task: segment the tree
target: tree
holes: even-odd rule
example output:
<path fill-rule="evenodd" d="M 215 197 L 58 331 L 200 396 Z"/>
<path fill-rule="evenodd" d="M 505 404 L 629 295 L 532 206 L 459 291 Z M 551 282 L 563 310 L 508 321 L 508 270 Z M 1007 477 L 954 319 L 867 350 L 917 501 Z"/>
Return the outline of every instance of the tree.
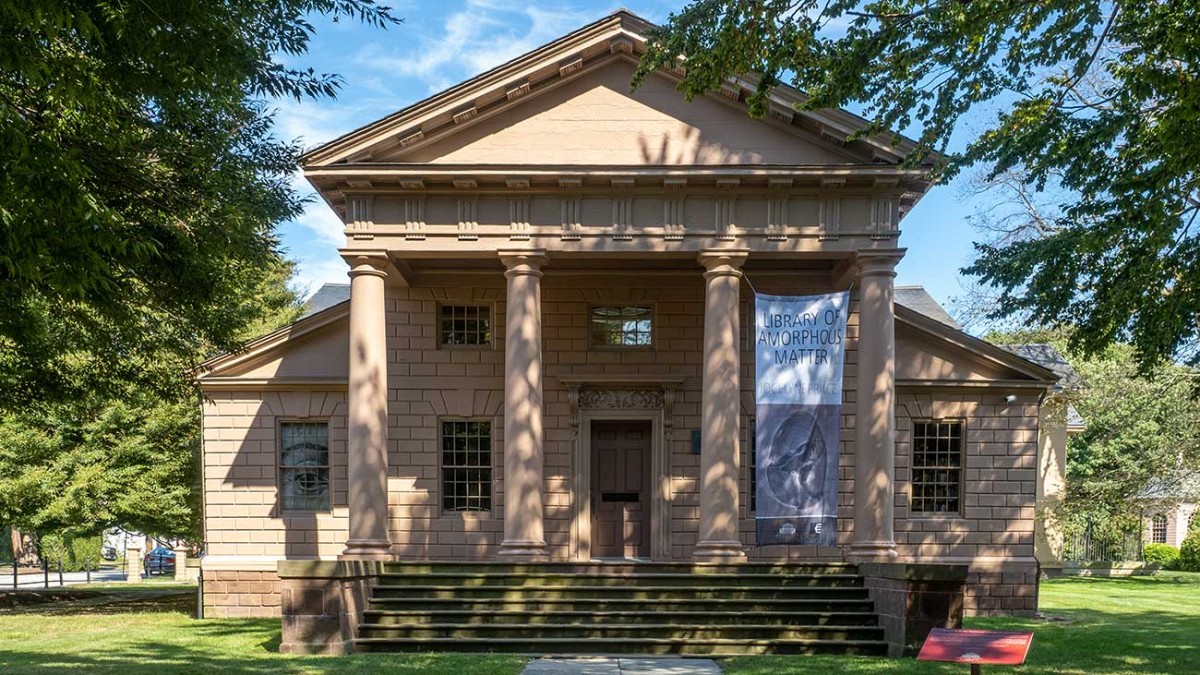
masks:
<path fill-rule="evenodd" d="M 131 385 L 161 389 L 163 371 L 186 372 L 206 348 L 232 348 L 240 331 L 258 318 L 245 296 L 279 260 L 274 225 L 298 213 L 303 203 L 288 181 L 297 166 L 298 146 L 275 138 L 266 97 L 330 97 L 341 83 L 336 76 L 287 67 L 283 60 L 305 54 L 314 27 L 304 18 L 311 13 L 350 17 L 380 27 L 398 21 L 372 0 L 208 0 L 204 2 L 81 0 L 0 0 L 0 410 L 13 410 L 81 396 L 117 397 Z"/>
<path fill-rule="evenodd" d="M 917 127 L 917 146 L 908 163 L 936 160 L 935 180 L 946 180 L 968 165 L 986 166 L 992 176 L 1015 171 L 1032 190 L 1059 189 L 1065 197 L 1044 235 L 979 246 L 977 261 L 965 270 L 1001 291 L 993 317 L 1025 312 L 1039 325 L 1072 324 L 1072 346 L 1094 354 L 1119 341 L 1132 344 L 1141 367 L 1149 372 L 1165 357 L 1200 363 L 1197 322 L 1200 311 L 1200 236 L 1193 228 L 1200 210 L 1200 138 L 1195 112 L 1200 106 L 1200 41 L 1195 30 L 1200 14 L 1198 0 L 1045 0 L 695 0 L 652 34 L 635 83 L 657 68 L 679 64 L 687 68 L 679 88 L 689 97 L 715 89 L 726 76 L 749 72 L 761 75 L 751 111 L 764 115 L 768 90 L 786 80 L 807 92 L 806 110 L 860 104 L 871 121 L 862 134 Z M 961 152 L 945 154 L 962 117 L 991 106 L 1002 108 L 992 124 Z"/>
<path fill-rule="evenodd" d="M 128 383 L 116 396 L 105 391 L 85 394 L 68 401 L 44 402 L 0 416 L 0 521 L 26 532 L 92 534 L 113 525 L 165 537 L 200 541 L 199 515 L 198 454 L 201 441 L 200 401 L 189 372 L 178 372 L 166 361 L 154 368 L 154 387 Z M 262 282 L 244 292 L 239 310 L 256 320 L 235 337 L 243 342 L 296 320 L 302 305 L 288 285 L 293 272 L 291 263 L 273 264 Z"/>
<path fill-rule="evenodd" d="M 1067 492 L 1062 511 L 1078 522 L 1087 521 L 1100 528 L 1101 536 L 1113 536 L 1139 526 L 1142 506 L 1137 496 L 1151 484 L 1171 490 L 1174 478 L 1188 474 L 1186 469 L 1200 470 L 1200 403 L 1193 398 L 1194 370 L 1164 360 L 1148 372 L 1139 372 L 1131 345 L 1114 345 L 1099 354 L 1089 356 L 1070 350 L 1070 329 L 1028 329 L 1004 333 L 992 332 L 985 339 L 999 344 L 1050 343 L 1065 355 L 1085 385 L 1072 402 L 1087 426 L 1069 440 L 1067 463 Z"/>

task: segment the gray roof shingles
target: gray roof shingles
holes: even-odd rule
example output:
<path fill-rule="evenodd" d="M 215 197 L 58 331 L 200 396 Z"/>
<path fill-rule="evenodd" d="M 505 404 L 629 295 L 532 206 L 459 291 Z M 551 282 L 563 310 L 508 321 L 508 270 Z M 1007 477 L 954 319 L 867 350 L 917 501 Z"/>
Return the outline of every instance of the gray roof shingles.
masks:
<path fill-rule="evenodd" d="M 1031 344 L 1021 344 L 999 345 L 1004 349 L 1052 371 L 1059 376 L 1058 386 L 1062 389 L 1077 389 L 1083 387 L 1083 381 L 1064 356 L 1050 344 L 1042 343 L 1035 343 Z"/>
<path fill-rule="evenodd" d="M 897 286 L 894 290 L 894 301 L 899 304 L 957 330 L 963 329 L 953 318 L 922 286 L 911 285 L 909 286 Z"/>
<path fill-rule="evenodd" d="M 343 283 L 325 283 L 306 301 L 301 319 L 308 317 L 347 301 L 350 299 L 350 285 Z"/>

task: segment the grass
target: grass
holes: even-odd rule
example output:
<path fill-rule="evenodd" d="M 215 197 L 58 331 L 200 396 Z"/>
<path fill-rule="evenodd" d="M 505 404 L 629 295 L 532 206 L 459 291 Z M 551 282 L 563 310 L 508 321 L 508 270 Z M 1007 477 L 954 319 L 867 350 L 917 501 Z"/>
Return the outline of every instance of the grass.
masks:
<path fill-rule="evenodd" d="M 43 673 L 77 668 L 128 675 L 172 673 L 296 673 L 387 672 L 459 675 L 517 675 L 526 659 L 492 655 L 358 655 L 343 657 L 279 655 L 280 629 L 278 619 L 197 621 L 189 617 L 195 602 L 194 587 L 164 582 L 131 587 L 110 584 L 97 587 L 108 601 L 64 601 L 0 611 L 0 673 Z M 1023 619 L 970 619 L 970 627 L 1034 630 L 1036 634 L 1028 663 L 1020 668 L 984 667 L 986 673 L 1088 675 L 1190 674 L 1200 672 L 1200 574 L 1163 574 L 1157 577 L 1124 579 L 1065 579 L 1042 583 L 1042 611 L 1066 621 Z M 732 675 L 822 674 L 839 673 L 894 675 L 965 674 L 966 665 L 918 663 L 914 660 L 783 656 L 730 659 L 721 664 Z"/>
<path fill-rule="evenodd" d="M 1200 574 L 1163 573 L 1158 576 L 1114 579 L 1066 578 L 1041 583 L 1041 605 L 1043 614 L 1066 621 L 1001 618 L 967 619 L 967 628 L 1030 630 L 1036 632 L 1028 659 L 1024 667 L 982 667 L 985 673 L 1020 675 L 1194 675 L 1200 672 Z M 841 673 L 871 675 L 916 675 L 963 674 L 969 671 L 966 665 L 923 663 L 910 658 L 891 660 L 857 658 L 765 656 L 734 659 L 722 663 L 725 672 L 734 675 L 767 675 L 802 673 Z"/>
<path fill-rule="evenodd" d="M 379 671 L 439 675 L 518 675 L 527 659 L 510 656 L 478 655 L 401 655 L 377 654 L 342 657 L 284 655 L 279 653 L 280 625 L 279 619 L 197 620 L 192 618 L 196 603 L 195 586 L 154 583 L 122 588 L 109 584 L 99 589 L 117 601 L 97 605 L 93 601 L 61 602 L 0 612 L 0 673 L 11 675 L 85 669 L 89 672 L 129 675 L 173 673 L 258 673 L 274 675 L 312 673 L 358 673 Z"/>

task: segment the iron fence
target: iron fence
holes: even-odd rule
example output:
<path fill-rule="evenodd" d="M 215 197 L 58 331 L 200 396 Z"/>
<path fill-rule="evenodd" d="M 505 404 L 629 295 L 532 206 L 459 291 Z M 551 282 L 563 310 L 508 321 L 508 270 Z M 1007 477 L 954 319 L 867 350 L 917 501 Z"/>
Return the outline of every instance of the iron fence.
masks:
<path fill-rule="evenodd" d="M 1063 560 L 1075 562 L 1139 562 L 1143 560 L 1143 532 L 1137 531 L 1124 533 L 1114 536 L 1104 537 L 1098 536 L 1090 527 L 1081 534 L 1064 538 Z"/>

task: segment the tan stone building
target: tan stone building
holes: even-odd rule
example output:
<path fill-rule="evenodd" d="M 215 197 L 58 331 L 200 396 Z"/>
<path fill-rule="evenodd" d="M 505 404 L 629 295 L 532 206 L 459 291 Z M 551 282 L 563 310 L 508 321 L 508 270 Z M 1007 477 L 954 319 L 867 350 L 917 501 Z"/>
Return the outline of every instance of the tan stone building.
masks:
<path fill-rule="evenodd" d="M 1057 378 L 1052 371 L 959 331 L 920 289 L 894 289 L 901 220 L 928 187 L 923 170 L 899 165 L 910 144 L 879 136 L 845 141 L 864 122 L 845 111 L 796 112 L 803 94 L 780 86 L 764 119 L 750 118 L 743 102 L 754 79 L 731 80 L 715 93 L 688 103 L 673 89 L 678 73 L 658 72 L 636 91 L 628 89 L 648 24 L 622 11 L 310 152 L 304 158 L 306 176 L 346 224 L 345 258 L 350 267 L 349 297 L 208 364 L 204 389 L 205 611 L 211 617 L 303 614 L 345 620 L 320 638 L 285 638 L 285 648 L 310 649 L 320 641 L 344 641 L 363 609 L 347 580 L 372 577 L 387 560 L 587 562 L 597 560 L 835 563 L 966 566 L 966 612 L 1031 614 L 1036 608 L 1035 511 L 1040 400 Z M 840 462 L 838 546 L 757 547 L 754 533 L 752 445 L 754 422 L 753 293 L 799 294 L 851 290 Z M 294 561 L 332 561 L 324 569 L 326 607 L 303 609 Z M 329 598 L 350 592 L 335 611 Z"/>

